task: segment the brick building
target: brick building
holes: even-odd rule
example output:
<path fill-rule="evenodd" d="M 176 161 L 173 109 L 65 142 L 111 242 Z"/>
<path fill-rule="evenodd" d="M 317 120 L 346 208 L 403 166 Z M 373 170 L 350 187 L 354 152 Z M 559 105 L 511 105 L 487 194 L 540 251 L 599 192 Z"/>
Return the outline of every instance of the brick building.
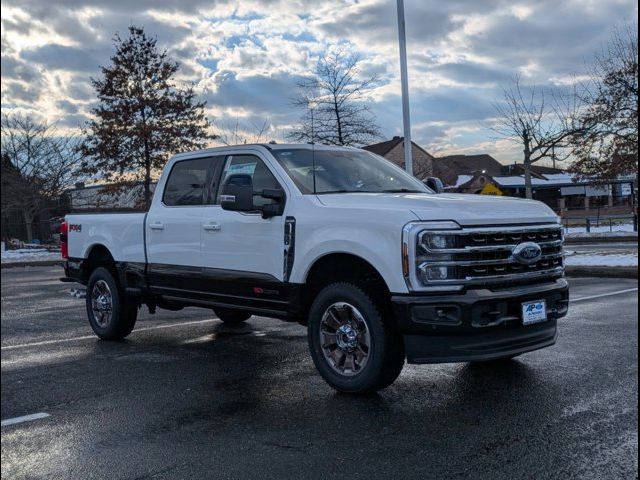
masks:
<path fill-rule="evenodd" d="M 452 155 L 433 159 L 433 175 L 441 179 L 445 185 L 455 185 L 459 175 L 464 175 L 487 174 L 493 176 L 497 176 L 501 174 L 503 165 L 490 155 L 486 154 L 480 154 L 476 155 Z"/>
<path fill-rule="evenodd" d="M 405 168 L 404 153 L 404 137 L 395 136 L 391 140 L 363 147 L 363 149 L 380 155 L 404 169 Z M 413 175 L 423 181 L 427 177 L 433 176 L 433 165 L 434 157 L 421 147 L 414 142 L 412 142 Z"/>

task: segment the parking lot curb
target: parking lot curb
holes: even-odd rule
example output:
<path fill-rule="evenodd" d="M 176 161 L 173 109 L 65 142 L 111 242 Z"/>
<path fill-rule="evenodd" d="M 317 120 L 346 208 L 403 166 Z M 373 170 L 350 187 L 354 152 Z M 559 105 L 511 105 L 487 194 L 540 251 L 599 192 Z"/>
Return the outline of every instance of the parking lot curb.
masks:
<path fill-rule="evenodd" d="M 595 266 L 567 266 L 565 269 L 565 274 L 570 277 L 590 277 L 613 278 L 627 278 L 638 279 L 638 271 L 637 267 L 617 267 Z"/>
<path fill-rule="evenodd" d="M 49 266 L 59 265 L 62 266 L 63 264 L 63 260 L 48 260 L 44 261 L 35 261 L 13 262 L 1 263 L 1 269 L 9 268 L 24 267 Z"/>

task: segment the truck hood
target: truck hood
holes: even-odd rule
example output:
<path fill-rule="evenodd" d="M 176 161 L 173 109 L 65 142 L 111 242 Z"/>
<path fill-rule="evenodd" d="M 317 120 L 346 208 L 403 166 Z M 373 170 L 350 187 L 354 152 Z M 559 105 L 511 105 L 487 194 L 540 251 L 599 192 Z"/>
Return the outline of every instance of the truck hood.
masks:
<path fill-rule="evenodd" d="M 427 194 L 405 193 L 392 194 L 380 193 L 350 193 L 346 194 L 329 194 L 316 196 L 320 202 L 328 207 L 341 208 L 368 209 L 373 212 L 384 210 L 410 211 L 420 220 L 453 220 L 464 226 L 535 223 L 546 222 L 556 222 L 557 216 L 548 206 L 541 202 L 511 197 L 503 197 L 467 194 Z"/>

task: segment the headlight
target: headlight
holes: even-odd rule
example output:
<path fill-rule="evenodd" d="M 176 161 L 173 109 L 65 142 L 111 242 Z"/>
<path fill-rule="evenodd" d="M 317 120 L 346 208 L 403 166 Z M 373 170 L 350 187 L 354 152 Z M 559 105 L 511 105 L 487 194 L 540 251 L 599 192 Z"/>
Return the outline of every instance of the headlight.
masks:
<path fill-rule="evenodd" d="M 453 235 L 449 235 L 438 232 L 437 234 L 429 231 L 422 231 L 418 237 L 418 243 L 423 251 L 448 249 L 451 248 L 455 248 L 457 243 L 457 237 Z"/>
<path fill-rule="evenodd" d="M 457 222 L 446 221 L 415 222 L 408 224 L 403 231 L 403 270 L 408 286 L 415 290 L 439 288 L 432 284 L 445 280 L 455 279 L 457 274 L 457 267 L 445 264 L 453 259 L 453 255 L 443 250 L 458 248 L 458 237 L 455 232 L 462 228 Z M 457 286 L 453 285 L 449 287 L 443 287 L 455 290 Z"/>

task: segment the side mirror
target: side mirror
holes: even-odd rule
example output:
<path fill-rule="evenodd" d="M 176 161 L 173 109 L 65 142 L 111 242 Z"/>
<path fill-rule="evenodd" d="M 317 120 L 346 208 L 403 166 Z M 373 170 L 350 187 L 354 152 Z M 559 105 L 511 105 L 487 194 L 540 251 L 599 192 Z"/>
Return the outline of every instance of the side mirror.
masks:
<path fill-rule="evenodd" d="M 253 185 L 251 175 L 243 174 L 233 174 L 228 177 L 222 188 L 220 199 L 221 206 L 224 210 L 237 211 L 255 211 L 253 200 Z"/>
<path fill-rule="evenodd" d="M 436 177 L 428 177 L 424 182 L 426 186 L 432 190 L 436 193 L 443 193 L 444 191 L 444 185 L 441 179 L 440 179 Z"/>
<path fill-rule="evenodd" d="M 245 174 L 234 174 L 229 176 L 222 187 L 222 191 L 220 197 L 220 205 L 224 210 L 246 212 L 253 212 L 260 211 L 263 218 L 269 218 L 282 215 L 284 211 L 284 207 L 286 196 L 283 190 L 279 189 L 264 189 L 261 193 L 254 192 L 252 179 L 251 175 Z M 258 195 L 267 199 L 274 200 L 274 203 L 267 204 L 260 206 L 255 206 L 253 198 Z"/>
<path fill-rule="evenodd" d="M 284 211 L 284 207 L 286 199 L 286 195 L 282 189 L 264 189 L 260 195 L 264 198 L 274 200 L 274 203 L 263 205 L 261 208 L 263 218 L 270 218 L 276 216 L 281 216 Z"/>

